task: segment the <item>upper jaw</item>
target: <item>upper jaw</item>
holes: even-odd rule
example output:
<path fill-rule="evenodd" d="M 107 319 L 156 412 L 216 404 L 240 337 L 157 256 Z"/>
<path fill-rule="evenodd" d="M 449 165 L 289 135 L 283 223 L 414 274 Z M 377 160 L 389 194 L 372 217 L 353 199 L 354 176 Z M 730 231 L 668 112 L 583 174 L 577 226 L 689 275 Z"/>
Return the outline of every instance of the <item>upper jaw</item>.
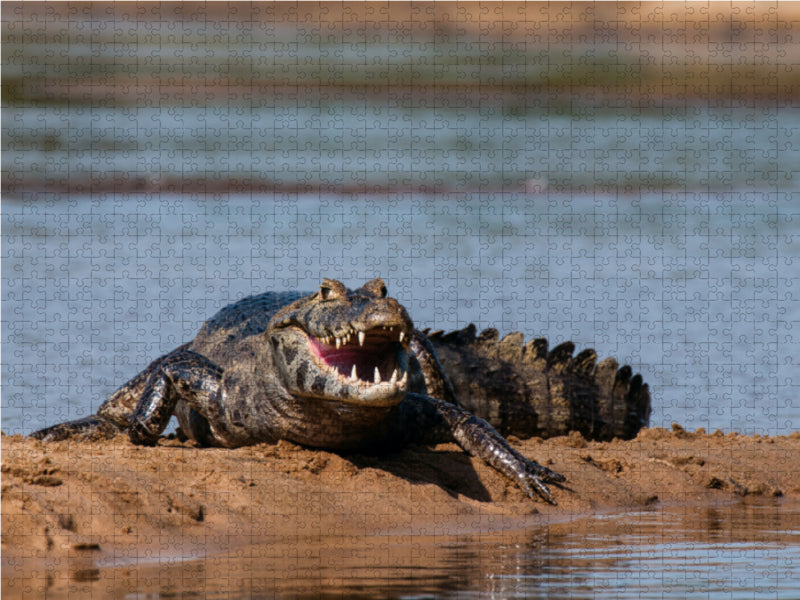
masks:
<path fill-rule="evenodd" d="M 343 330 L 312 337 L 322 343 L 328 346 L 333 346 L 337 349 L 348 344 L 357 343 L 359 347 L 363 347 L 367 340 L 367 336 L 374 337 L 383 337 L 403 345 L 407 351 L 410 340 L 410 334 L 404 325 L 383 325 L 371 328 L 367 330 L 356 328 L 351 324 Z"/>

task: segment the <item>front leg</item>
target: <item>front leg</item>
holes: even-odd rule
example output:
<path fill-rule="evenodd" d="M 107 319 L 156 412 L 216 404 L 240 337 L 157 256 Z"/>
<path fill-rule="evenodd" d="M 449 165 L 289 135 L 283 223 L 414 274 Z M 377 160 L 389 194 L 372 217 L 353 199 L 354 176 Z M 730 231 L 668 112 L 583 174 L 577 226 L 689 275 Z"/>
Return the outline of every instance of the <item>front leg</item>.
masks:
<path fill-rule="evenodd" d="M 177 402 L 181 400 L 207 421 L 213 433 L 223 446 L 225 441 L 224 433 L 226 429 L 222 398 L 224 394 L 222 383 L 222 369 L 205 357 L 193 351 L 180 348 L 162 359 L 152 370 L 134 412 L 129 419 L 130 426 L 129 437 L 134 444 L 147 445 L 155 445 L 159 437 L 166 427 L 175 410 Z"/>
<path fill-rule="evenodd" d="M 415 329 L 411 338 L 410 349 L 418 361 L 421 373 L 424 378 L 424 389 L 426 394 L 434 398 L 439 398 L 455 405 L 459 405 L 454 389 L 440 362 L 433 346 L 427 335 Z"/>
<path fill-rule="evenodd" d="M 507 441 L 487 422 L 451 403 L 420 394 L 408 393 L 404 401 L 408 414 L 405 416 L 413 421 L 405 424 L 414 428 L 418 431 L 427 429 L 431 425 L 440 432 L 447 434 L 468 453 L 481 459 L 494 468 L 516 482 L 519 487 L 532 499 L 537 494 L 552 504 L 556 504 L 545 482 L 560 482 L 566 479 L 563 475 L 554 472 L 525 457 L 511 447 Z"/>

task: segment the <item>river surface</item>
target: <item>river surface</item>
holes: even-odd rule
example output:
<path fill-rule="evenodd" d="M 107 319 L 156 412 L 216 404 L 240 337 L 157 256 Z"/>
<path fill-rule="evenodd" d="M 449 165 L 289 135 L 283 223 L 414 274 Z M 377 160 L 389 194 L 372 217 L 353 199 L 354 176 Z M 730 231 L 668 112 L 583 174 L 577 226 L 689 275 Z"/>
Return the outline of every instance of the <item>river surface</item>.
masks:
<path fill-rule="evenodd" d="M 297 101 L 291 105 L 277 104 L 274 98 L 245 105 L 122 107 L 114 109 L 88 106 L 10 107 L 3 109 L 3 124 L 7 131 L 3 175 L 9 182 L 45 181 L 54 188 L 65 183 L 116 179 L 142 186 L 157 185 L 159 181 L 208 182 L 230 179 L 267 181 L 276 186 L 403 188 L 423 186 L 468 189 L 535 186 L 556 189 L 592 189 L 607 187 L 638 193 L 642 189 L 790 190 L 797 189 L 800 154 L 800 111 L 790 105 L 754 105 L 747 102 L 620 109 L 578 104 L 554 105 L 528 98 L 523 106 L 485 103 L 474 106 L 451 101 L 434 107 L 399 98 L 387 103 L 347 97 L 326 102 Z"/>
<path fill-rule="evenodd" d="M 449 330 L 470 324 L 549 338 L 552 346 L 567 339 L 633 366 L 651 386 L 653 401 L 651 424 L 777 435 L 800 429 L 797 326 L 800 321 L 800 223 L 796 194 L 665 192 L 624 195 L 532 193 L 403 193 L 379 195 L 288 194 L 194 195 L 134 194 L 52 195 L 33 193 L 3 199 L 3 321 L 2 424 L 6 433 L 27 433 L 39 427 L 92 413 L 108 394 L 156 357 L 192 338 L 204 320 L 230 301 L 266 290 L 314 290 L 324 277 L 340 278 L 352 287 L 381 275 L 393 295 L 408 307 L 417 326 Z"/>
<path fill-rule="evenodd" d="M 571 528 L 541 526 L 517 531 L 494 533 L 470 533 L 426 539 L 391 537 L 365 540 L 361 547 L 336 539 L 307 540 L 288 554 L 276 547 L 266 551 L 263 545 L 247 548 L 235 555 L 214 556 L 187 564 L 197 579 L 212 583 L 220 577 L 226 582 L 225 593 L 207 596 L 223 598 L 230 589 L 242 596 L 306 598 L 329 597 L 388 597 L 415 600 L 426 598 L 464 599 L 549 598 L 593 599 L 598 598 L 632 599 L 655 598 L 790 598 L 800 596 L 800 513 L 772 505 L 734 506 L 669 509 L 596 517 Z M 163 592 L 171 588 L 170 570 L 162 567 L 150 581 Z"/>
<path fill-rule="evenodd" d="M 52 598 L 99 595 L 105 598 L 163 598 L 252 599 L 387 598 L 413 600 L 431 599 L 592 598 L 630 599 L 699 598 L 715 599 L 800 598 L 800 512 L 796 506 L 768 503 L 695 507 L 669 507 L 620 515 L 579 516 L 573 521 L 502 531 L 471 531 L 467 522 L 456 535 L 423 536 L 400 532 L 386 535 L 298 536 L 290 540 L 276 538 L 205 555 L 218 541 L 209 540 L 209 545 L 175 553 L 168 542 L 161 551 L 134 558 L 112 558 L 97 562 L 78 554 L 18 578 L 12 570 L 4 571 L 3 596 L 22 597 L 23 590 Z"/>

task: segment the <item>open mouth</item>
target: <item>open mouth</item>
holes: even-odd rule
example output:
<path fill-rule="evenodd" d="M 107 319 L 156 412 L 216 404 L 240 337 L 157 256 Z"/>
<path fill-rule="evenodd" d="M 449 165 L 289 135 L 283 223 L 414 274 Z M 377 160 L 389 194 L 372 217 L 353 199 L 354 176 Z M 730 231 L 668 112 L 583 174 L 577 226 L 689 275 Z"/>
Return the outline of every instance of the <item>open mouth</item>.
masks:
<path fill-rule="evenodd" d="M 404 386 L 407 380 L 407 336 L 401 328 L 383 326 L 364 331 L 350 330 L 343 334 L 327 336 L 323 338 L 310 337 L 311 345 L 320 362 L 328 369 L 335 372 L 339 378 L 366 386 L 384 383 L 397 384 Z"/>

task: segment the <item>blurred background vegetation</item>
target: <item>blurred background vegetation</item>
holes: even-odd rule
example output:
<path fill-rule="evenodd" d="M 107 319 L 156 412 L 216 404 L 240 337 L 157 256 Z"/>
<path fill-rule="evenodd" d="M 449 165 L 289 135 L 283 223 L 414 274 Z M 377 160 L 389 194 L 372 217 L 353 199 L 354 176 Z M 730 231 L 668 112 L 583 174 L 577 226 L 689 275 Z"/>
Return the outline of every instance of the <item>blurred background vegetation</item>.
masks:
<path fill-rule="evenodd" d="M 576 94 L 642 103 L 717 98 L 790 99 L 800 97 L 800 46 L 794 39 L 800 26 L 800 4 L 767 2 L 701 3 L 668 2 L 646 3 L 448 3 L 313 3 L 64 3 L 3 3 L 3 96 L 6 103 L 79 102 L 89 104 L 138 105 L 164 101 L 189 105 L 260 97 L 286 87 L 323 95 L 331 88 L 354 94 L 380 94 L 396 88 L 412 88 L 415 96 L 435 98 L 499 92 L 508 103 L 518 94 L 548 94 L 568 101 Z"/>

